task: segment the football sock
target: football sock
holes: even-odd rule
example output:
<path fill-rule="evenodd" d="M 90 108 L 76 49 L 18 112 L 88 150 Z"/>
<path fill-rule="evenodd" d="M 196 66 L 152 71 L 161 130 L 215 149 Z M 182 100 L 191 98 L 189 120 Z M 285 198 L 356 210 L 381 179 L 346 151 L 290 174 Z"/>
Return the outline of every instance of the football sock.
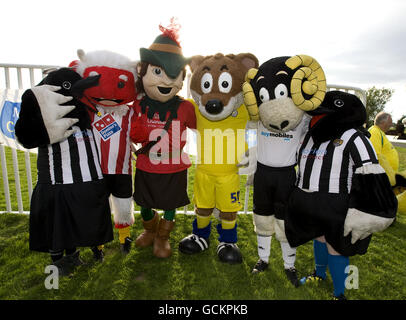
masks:
<path fill-rule="evenodd" d="M 142 218 L 144 221 L 148 221 L 152 219 L 154 217 L 154 213 L 151 208 L 147 208 L 141 207 L 141 214 Z"/>
<path fill-rule="evenodd" d="M 223 229 L 225 230 L 229 230 L 234 228 L 236 224 L 236 220 L 231 220 L 233 221 L 222 219 L 221 220 L 221 224 Z"/>
<path fill-rule="evenodd" d="M 196 214 L 197 226 L 200 229 L 202 229 L 208 226 L 210 222 L 211 218 L 211 215 L 207 216 L 203 216 Z"/>
<path fill-rule="evenodd" d="M 176 210 L 165 210 L 163 216 L 165 220 L 169 221 L 173 221 L 175 217 Z"/>
<path fill-rule="evenodd" d="M 328 251 L 326 243 L 321 242 L 317 240 L 313 241 L 315 263 L 316 275 L 323 278 L 324 280 L 326 277 L 326 271 L 328 263 Z"/>
<path fill-rule="evenodd" d="M 54 262 L 55 262 L 59 260 L 63 257 L 63 250 L 56 251 L 50 250 L 49 251 L 50 255 L 53 263 Z"/>
<path fill-rule="evenodd" d="M 236 223 L 233 229 L 225 229 L 223 228 L 221 223 L 220 223 L 216 226 L 219 236 L 218 240 L 221 242 L 230 243 L 236 243 L 238 240 L 237 229 L 237 225 Z"/>
<path fill-rule="evenodd" d="M 282 251 L 282 254 L 284 262 L 284 268 L 287 269 L 294 268 L 295 261 L 296 257 L 296 248 L 292 248 L 289 244 L 288 242 L 282 241 L 280 243 Z"/>
<path fill-rule="evenodd" d="M 271 242 L 272 236 L 263 236 L 257 235 L 257 240 L 258 252 L 259 258 L 263 261 L 267 263 L 269 263 L 270 252 L 271 246 Z"/>
<path fill-rule="evenodd" d="M 128 237 L 130 237 L 130 226 L 126 226 L 128 227 L 120 228 L 118 229 L 119 235 L 119 241 L 122 245 L 123 244 L 125 243 L 125 239 Z"/>
<path fill-rule="evenodd" d="M 199 228 L 197 223 L 197 219 L 196 217 L 193 221 L 192 226 L 193 224 L 193 234 L 197 235 L 197 236 L 205 238 L 206 240 L 209 238 L 211 231 L 211 221 L 209 221 L 209 223 L 206 227 L 202 228 Z"/>
<path fill-rule="evenodd" d="M 338 297 L 342 294 L 344 294 L 345 288 L 345 281 L 347 276 L 345 272 L 346 267 L 349 265 L 349 258 L 345 256 L 339 255 L 332 255 L 328 254 L 328 265 L 330 273 L 332 277 L 334 288 L 334 296 Z"/>

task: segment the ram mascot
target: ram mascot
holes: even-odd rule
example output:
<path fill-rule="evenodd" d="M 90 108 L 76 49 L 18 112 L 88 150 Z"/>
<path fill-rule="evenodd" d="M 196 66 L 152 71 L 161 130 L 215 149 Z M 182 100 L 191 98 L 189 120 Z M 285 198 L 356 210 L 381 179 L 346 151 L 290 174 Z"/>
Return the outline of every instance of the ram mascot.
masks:
<path fill-rule="evenodd" d="M 237 212 L 241 209 L 240 198 L 240 183 L 237 165 L 238 160 L 246 150 L 245 135 L 245 127 L 249 118 L 247 110 L 243 103 L 242 86 L 245 73 L 251 68 L 259 66 L 257 58 L 251 53 L 232 54 L 226 55 L 219 53 L 211 56 L 195 56 L 191 58 L 190 63 L 192 74 L 190 88 L 194 102 L 197 122 L 197 129 L 198 159 L 194 183 L 194 200 L 196 217 L 193 222 L 193 229 L 192 234 L 184 238 L 179 244 L 179 250 L 186 254 L 195 254 L 208 249 L 211 230 L 211 216 L 214 210 L 218 210 L 221 221 L 216 227 L 219 235 L 217 253 L 220 261 L 232 264 L 242 262 L 242 256 L 237 244 Z"/>
<path fill-rule="evenodd" d="M 286 238 L 284 224 L 289 196 L 293 189 L 296 179 L 295 165 L 297 161 L 296 156 L 298 146 L 308 127 L 310 116 L 305 112 L 317 108 L 323 100 L 326 89 L 326 81 L 324 73 L 318 62 L 310 56 L 299 55 L 291 57 L 285 56 L 271 59 L 264 63 L 257 69 L 250 69 L 243 87 L 245 104 L 250 112 L 251 120 L 248 127 L 257 129 L 257 146 L 250 149 L 248 153 L 244 158 L 241 165 L 249 164 L 247 168 L 240 169 L 240 174 L 254 174 L 253 183 L 253 215 L 254 229 L 257 235 L 257 242 L 259 259 L 253 269 L 253 273 L 263 272 L 268 269 L 272 235 L 276 237 L 280 242 L 286 275 L 295 287 L 300 286 L 295 266 L 296 248 L 290 246 Z"/>
<path fill-rule="evenodd" d="M 130 105 L 136 98 L 135 82 L 136 78 L 136 63 L 124 56 L 110 51 L 95 51 L 86 53 L 79 48 L 78 53 L 79 60 L 72 61 L 70 65 L 84 78 L 95 76 L 99 76 L 99 85 L 88 89 L 84 91 L 81 100 L 91 109 L 90 114 L 91 122 L 98 150 L 103 175 L 109 191 L 114 217 L 115 226 L 118 230 L 119 236 L 120 248 L 123 254 L 128 254 L 131 249 L 130 227 L 134 223 L 132 193 L 132 163 L 130 133 L 135 114 L 134 110 Z M 93 248 L 94 255 L 103 258 L 103 247 Z"/>
<path fill-rule="evenodd" d="M 314 239 L 314 247 L 315 269 L 314 273 L 301 279 L 302 283 L 326 279 L 326 268 L 330 271 L 334 287 L 333 300 L 346 300 L 344 292 L 350 256 L 366 254 L 373 233 L 383 231 L 393 222 L 397 209 L 397 200 L 393 192 L 388 178 L 378 161 L 376 154 L 370 141 L 365 135 L 362 126 L 366 120 L 366 110 L 359 98 L 349 93 L 338 91 L 328 91 L 320 107 L 310 112 L 312 116 L 309 129 L 300 146 L 298 153 L 298 177 L 297 184 L 290 197 L 285 224 L 287 238 L 291 246 L 298 246 Z"/>
<path fill-rule="evenodd" d="M 38 148 L 37 168 L 38 172 L 38 179 L 31 198 L 29 229 L 30 236 L 29 241 L 30 250 L 50 253 L 52 264 L 58 268 L 59 276 L 69 276 L 74 268 L 82 264 L 78 247 L 102 245 L 113 240 L 113 236 L 108 196 L 98 158 L 96 145 L 92 130 L 87 106 L 76 97 L 81 96 L 85 90 L 98 85 L 98 77 L 83 78 L 70 68 L 61 68 L 49 72 L 37 86 L 25 91 L 22 97 L 21 110 L 15 128 L 17 140 L 26 148 Z"/>

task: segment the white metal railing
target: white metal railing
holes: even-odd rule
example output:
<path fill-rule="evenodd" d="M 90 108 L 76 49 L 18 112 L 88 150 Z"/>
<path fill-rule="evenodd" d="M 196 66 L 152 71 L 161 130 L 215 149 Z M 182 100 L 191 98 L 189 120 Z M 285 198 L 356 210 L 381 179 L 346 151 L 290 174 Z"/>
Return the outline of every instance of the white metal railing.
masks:
<path fill-rule="evenodd" d="M 43 77 L 43 71 L 50 68 L 54 68 L 57 66 L 43 65 L 11 64 L 0 64 L 0 89 L 5 89 L 5 91 L 21 91 L 30 88 L 39 82 Z M 11 203 L 10 194 L 10 185 L 8 177 L 6 157 L 4 144 L 0 139 L 0 157 L 2 169 L 3 184 L 6 207 L 6 211 L 0 211 L 0 213 L 7 212 L 28 213 L 30 208 L 23 208 L 22 196 L 18 162 L 17 151 L 15 148 L 11 148 L 15 184 L 17 201 L 17 211 L 13 210 L 16 207 Z M 25 170 L 27 178 L 28 193 L 30 199 L 33 191 L 33 183 L 31 174 L 30 153 L 37 153 L 37 149 L 26 150 L 20 146 L 17 148 L 24 152 Z M 328 85 L 328 90 L 336 89 L 356 94 L 366 105 L 366 95 L 365 91 L 359 88 L 339 85 Z M 248 213 L 248 206 L 250 187 L 246 185 L 245 190 L 244 209 L 241 213 Z M 190 99 L 190 73 L 187 74 L 186 81 L 186 96 Z M 194 211 L 188 211 L 187 205 L 180 212 L 186 214 L 190 214 Z M 5 101 L 0 101 L 2 103 Z"/>
<path fill-rule="evenodd" d="M 9 92 L 15 92 L 16 97 L 20 92 L 33 86 L 43 78 L 43 70 L 50 68 L 55 66 L 16 64 L 0 64 L 0 88 L 4 89 L 4 96 L 0 103 L 4 103 L 5 98 Z M 10 197 L 10 193 L 7 168 L 6 158 L 4 145 L 8 144 L 0 139 L 0 155 L 2 170 L 3 186 L 7 212 L 14 212 Z M 17 152 L 16 148 L 12 147 L 11 150 L 16 192 L 17 200 L 18 213 L 25 213 L 23 206 L 19 170 Z M 36 153 L 37 149 L 31 150 L 27 150 L 16 144 L 15 147 L 16 147 L 24 152 L 25 164 L 25 169 L 26 173 L 29 198 L 31 198 L 33 187 L 31 172 L 30 153 Z"/>

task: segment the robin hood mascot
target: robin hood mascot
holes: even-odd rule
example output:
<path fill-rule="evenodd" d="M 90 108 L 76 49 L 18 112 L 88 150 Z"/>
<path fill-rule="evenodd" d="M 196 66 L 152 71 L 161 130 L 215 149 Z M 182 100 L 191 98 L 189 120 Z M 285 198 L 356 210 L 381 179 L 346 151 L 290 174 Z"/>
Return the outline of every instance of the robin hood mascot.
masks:
<path fill-rule="evenodd" d="M 134 190 L 134 200 L 141 208 L 144 231 L 135 241 L 135 246 L 143 248 L 153 245 L 153 254 L 158 258 L 168 258 L 172 252 L 169 240 L 170 234 L 174 227 L 176 209 L 189 203 L 187 192 L 187 168 L 191 165 L 188 155 L 182 151 L 186 143 L 186 128 L 196 129 L 196 118 L 193 105 L 176 94 L 182 89 L 185 72 L 186 60 L 182 54 L 182 49 L 178 40 L 179 25 L 173 20 L 168 28 L 160 26 L 162 34 L 158 36 L 149 48 L 140 48 L 140 55 L 141 60 L 137 68 L 138 75 L 137 86 L 137 92 L 145 95 L 135 103 L 136 112 L 138 117 L 131 133 L 131 139 L 136 143 L 141 143 L 142 147 L 136 153 L 137 157 Z M 153 209 L 160 209 L 164 211 L 163 218 Z"/>

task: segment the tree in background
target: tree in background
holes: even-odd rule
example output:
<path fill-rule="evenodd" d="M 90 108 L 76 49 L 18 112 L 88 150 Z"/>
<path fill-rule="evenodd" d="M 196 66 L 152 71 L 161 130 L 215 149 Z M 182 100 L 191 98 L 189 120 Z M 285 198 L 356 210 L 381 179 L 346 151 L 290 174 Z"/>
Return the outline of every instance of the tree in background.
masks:
<path fill-rule="evenodd" d="M 367 115 L 367 128 L 373 125 L 376 114 L 384 110 L 386 104 L 391 98 L 395 90 L 386 88 L 379 89 L 374 86 L 370 88 L 366 91 L 367 97 L 366 109 Z"/>

